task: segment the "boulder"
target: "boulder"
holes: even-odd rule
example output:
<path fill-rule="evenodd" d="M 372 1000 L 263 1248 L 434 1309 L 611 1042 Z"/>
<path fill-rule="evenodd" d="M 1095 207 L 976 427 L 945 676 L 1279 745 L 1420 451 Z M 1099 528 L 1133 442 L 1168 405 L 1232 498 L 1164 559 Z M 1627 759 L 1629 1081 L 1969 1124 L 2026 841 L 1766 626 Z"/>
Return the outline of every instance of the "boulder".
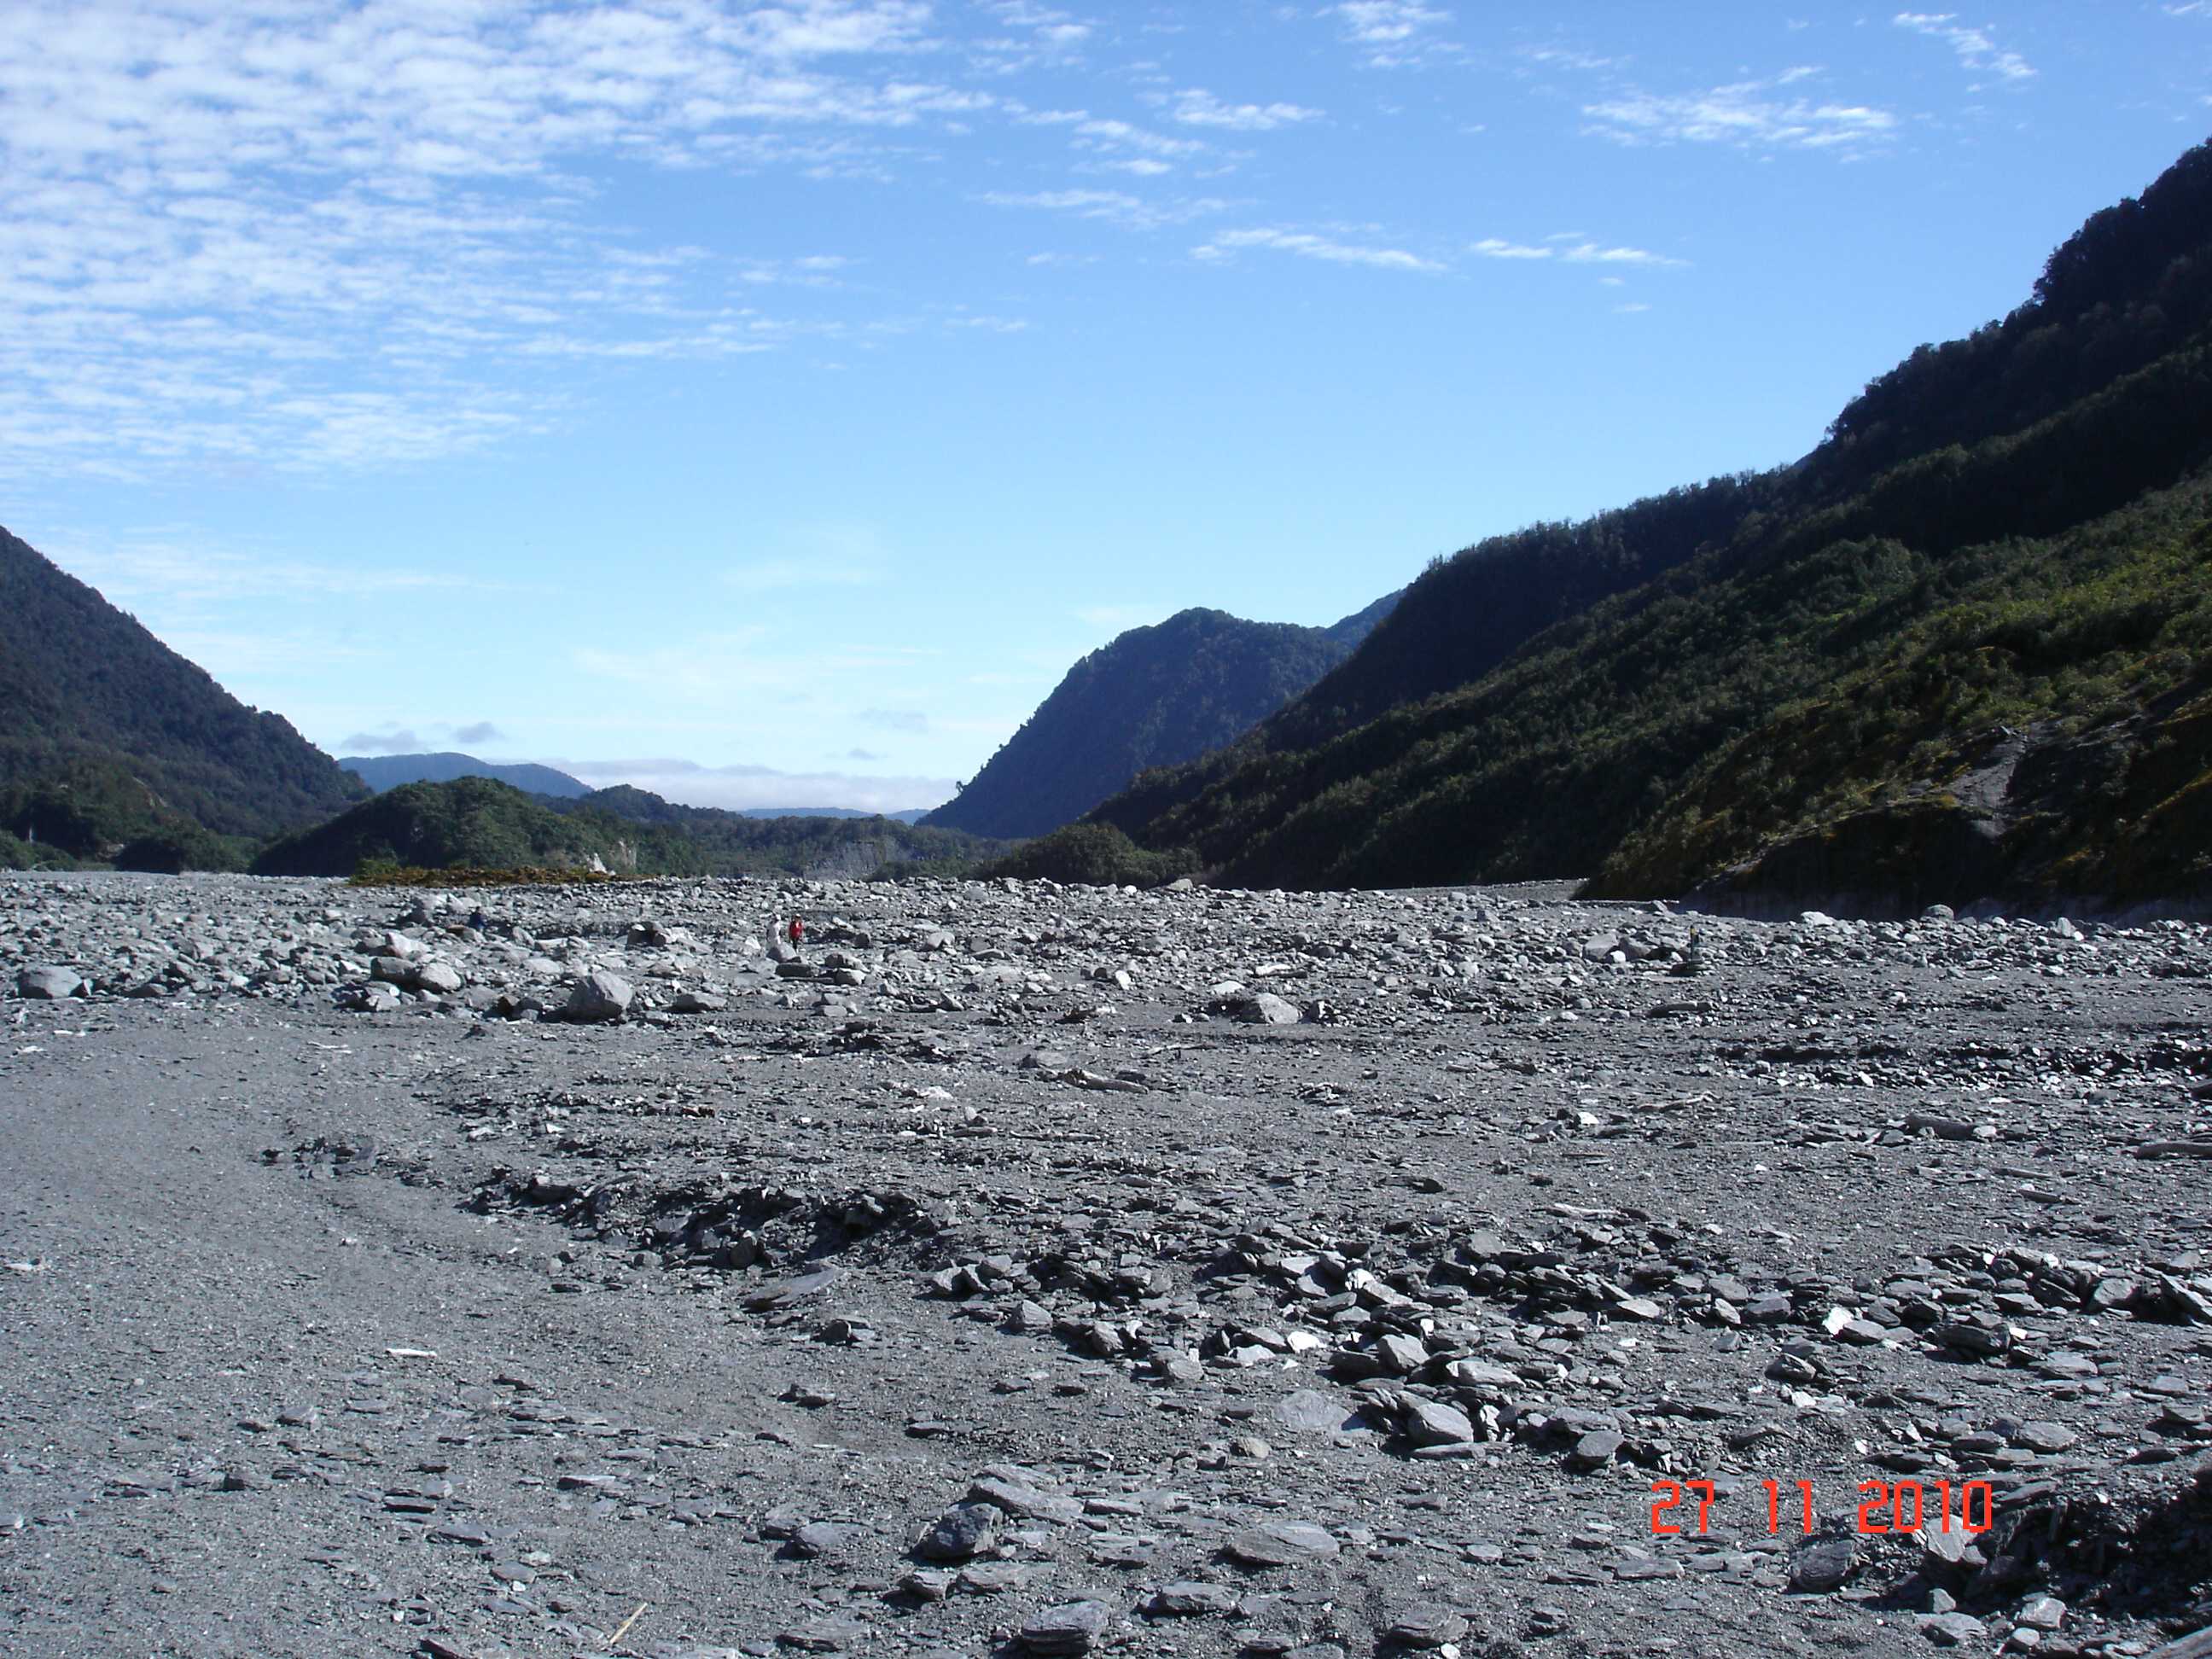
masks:
<path fill-rule="evenodd" d="M 83 976 L 72 969 L 51 965 L 25 967 L 17 975 L 15 989 L 18 996 L 27 1000 L 56 1000 L 88 994 L 88 988 Z"/>
<path fill-rule="evenodd" d="M 561 1011 L 561 1018 L 575 1023 L 606 1023 L 622 1019 L 633 1000 L 634 991 L 627 981 L 600 969 L 587 975 L 574 988 Z"/>

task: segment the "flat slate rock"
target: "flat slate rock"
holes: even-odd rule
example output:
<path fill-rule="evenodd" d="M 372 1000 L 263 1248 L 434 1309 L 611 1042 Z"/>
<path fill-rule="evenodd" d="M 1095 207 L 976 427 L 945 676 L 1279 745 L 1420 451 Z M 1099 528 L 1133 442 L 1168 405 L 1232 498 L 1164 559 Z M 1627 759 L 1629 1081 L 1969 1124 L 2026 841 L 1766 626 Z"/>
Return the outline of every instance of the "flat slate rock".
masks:
<path fill-rule="evenodd" d="M 842 1270 L 830 1267 L 764 1285 L 745 1294 L 742 1304 L 749 1310 L 760 1311 L 779 1307 L 826 1291 L 840 1280 Z"/>
<path fill-rule="evenodd" d="M 1088 1652 L 1103 1634 L 1113 1617 L 1112 1611 L 1103 1601 L 1085 1600 L 1043 1609 L 1024 1622 L 1018 1632 L 1018 1641 L 1030 1652 L 1043 1655 L 1079 1654 Z"/>
<path fill-rule="evenodd" d="M 1339 1541 L 1323 1528 L 1303 1522 L 1274 1522 L 1231 1533 L 1222 1547 L 1232 1559 L 1243 1565 L 1261 1569 L 1302 1565 L 1333 1557 L 1340 1552 Z"/>
<path fill-rule="evenodd" d="M 1356 1419 L 1339 1401 L 1316 1390 L 1300 1389 L 1275 1402 L 1274 1415 L 1284 1426 L 1301 1433 L 1333 1434 L 1348 1428 Z"/>

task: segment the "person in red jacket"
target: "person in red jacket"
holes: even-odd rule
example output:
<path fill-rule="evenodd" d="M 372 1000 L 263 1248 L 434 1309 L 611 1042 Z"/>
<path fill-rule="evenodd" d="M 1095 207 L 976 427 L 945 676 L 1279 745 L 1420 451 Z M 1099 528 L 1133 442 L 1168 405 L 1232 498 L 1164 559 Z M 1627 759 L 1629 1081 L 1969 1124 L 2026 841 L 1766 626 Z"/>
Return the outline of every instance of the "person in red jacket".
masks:
<path fill-rule="evenodd" d="M 804 943 L 805 925 L 802 917 L 795 915 L 791 919 L 787 930 L 787 936 L 791 945 L 795 950 L 802 947 Z"/>

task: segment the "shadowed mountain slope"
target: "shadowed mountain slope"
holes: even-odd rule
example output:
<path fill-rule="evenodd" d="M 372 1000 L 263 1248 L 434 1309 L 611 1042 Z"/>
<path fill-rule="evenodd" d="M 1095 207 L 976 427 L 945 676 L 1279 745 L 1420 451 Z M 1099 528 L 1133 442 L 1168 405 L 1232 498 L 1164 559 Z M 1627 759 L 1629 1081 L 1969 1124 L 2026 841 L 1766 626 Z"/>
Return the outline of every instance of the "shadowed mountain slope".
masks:
<path fill-rule="evenodd" d="M 1188 609 L 1156 625 L 1130 629 L 1077 663 L 1042 704 L 954 799 L 929 814 L 924 823 L 1006 838 L 1040 836 L 1079 817 L 1147 768 L 1176 764 L 1232 740 L 1307 687 L 1344 655 L 1389 605 L 1388 598 L 1327 629 L 1248 622 L 1215 610 Z"/>
<path fill-rule="evenodd" d="M 155 827 L 191 827 L 224 836 L 258 837 L 294 828 L 340 810 L 363 793 L 362 787 L 278 715 L 250 708 L 87 585 L 66 574 L 21 539 L 0 529 L 0 790 L 34 830 L 43 799 L 47 825 L 70 821 L 73 851 L 93 857 Z"/>
<path fill-rule="evenodd" d="M 2202 890 L 2212 759 L 2212 150 L 2200 146 L 2137 198 L 2096 215 L 2053 256 L 2028 303 L 1965 341 L 1919 349 L 1844 410 L 1818 450 L 1794 466 L 1679 490 L 1574 526 L 1543 526 L 1481 544 L 1428 570 L 1356 654 L 1229 751 L 1143 779 L 1096 813 L 1152 848 L 1189 848 L 1226 878 L 1253 884 L 1372 885 L 1597 873 L 1600 893 L 1850 893 L 1886 902 L 2080 892 L 2126 898 Z"/>

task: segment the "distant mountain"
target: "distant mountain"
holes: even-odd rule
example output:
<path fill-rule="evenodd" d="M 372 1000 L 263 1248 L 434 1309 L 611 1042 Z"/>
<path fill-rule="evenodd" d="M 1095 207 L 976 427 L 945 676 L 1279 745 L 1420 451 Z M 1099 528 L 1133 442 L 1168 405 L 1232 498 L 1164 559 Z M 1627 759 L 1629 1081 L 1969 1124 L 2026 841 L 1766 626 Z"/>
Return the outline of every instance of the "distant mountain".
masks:
<path fill-rule="evenodd" d="M 591 793 L 591 786 L 555 769 L 532 763 L 495 763 L 459 752 L 442 751 L 392 756 L 341 757 L 337 764 L 358 775 L 372 790 L 381 791 L 417 781 L 443 782 L 472 775 L 495 779 L 529 793 L 560 798 L 580 798 Z"/>
<path fill-rule="evenodd" d="M 1704 895 L 1733 904 L 1829 898 L 1899 909 L 1933 902 L 2212 897 L 2212 145 L 2191 150 L 2141 196 L 2096 214 L 2051 257 L 2028 302 L 1965 339 L 1920 349 L 1848 404 L 1815 451 L 1794 465 L 1680 489 L 1575 525 L 1546 525 L 1482 543 L 1429 568 L 1355 654 L 1233 748 L 1142 779 L 1095 814 L 1158 854 L 1177 848 L 1238 884 L 1373 886 L 1595 874 L 1594 896 Z"/>
<path fill-rule="evenodd" d="M 363 793 L 363 787 L 279 716 L 251 709 L 87 585 L 67 575 L 19 538 L 0 529 L 0 831 L 88 858 L 107 858 L 124 842 L 153 835 L 260 838 L 338 811 Z"/>
<path fill-rule="evenodd" d="M 1042 704 L 952 801 L 928 814 L 921 822 L 1006 838 L 1040 836 L 1079 817 L 1148 768 L 1176 765 L 1233 740 L 1293 697 L 1340 661 L 1393 600 L 1386 599 L 1327 629 L 1249 622 L 1215 610 L 1188 609 L 1156 625 L 1130 629 L 1077 663 Z"/>
<path fill-rule="evenodd" d="M 863 810 L 838 807 L 778 807 L 739 809 L 739 816 L 759 819 L 793 817 L 858 818 L 879 816 L 895 821 L 912 824 L 921 821 L 928 815 L 930 809 L 910 809 L 881 814 L 871 813 Z"/>
<path fill-rule="evenodd" d="M 1001 844 L 957 832 L 899 824 L 883 818 L 752 818 L 718 809 L 684 806 L 629 786 L 618 786 L 573 799 L 531 795 L 496 780 L 466 776 L 447 782 L 403 784 L 264 850 L 252 867 L 261 874 L 344 876 L 368 863 L 439 868 L 576 867 L 598 860 L 611 872 L 642 874 L 790 873 L 817 878 L 869 876 L 890 865 L 955 872 L 1001 852 Z"/>

